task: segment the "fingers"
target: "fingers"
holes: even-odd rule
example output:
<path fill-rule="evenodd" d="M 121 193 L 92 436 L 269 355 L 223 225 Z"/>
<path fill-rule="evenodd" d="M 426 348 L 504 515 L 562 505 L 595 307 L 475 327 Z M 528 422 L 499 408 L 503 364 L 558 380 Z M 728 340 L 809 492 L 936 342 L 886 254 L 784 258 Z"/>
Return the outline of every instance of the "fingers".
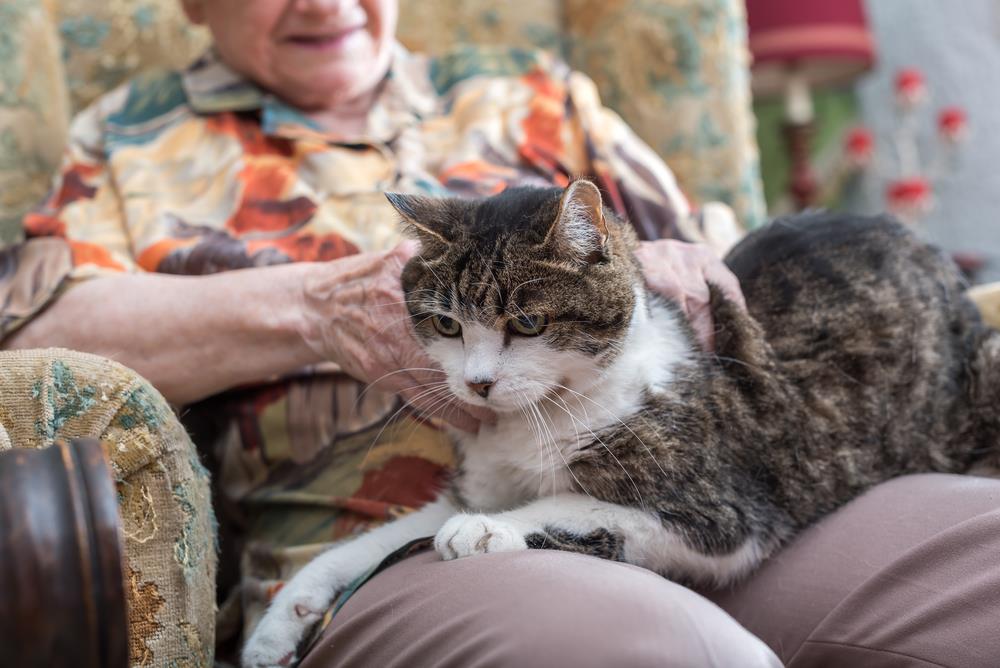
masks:
<path fill-rule="evenodd" d="M 714 324 L 708 304 L 698 306 L 687 312 L 689 323 L 694 333 L 699 346 L 706 352 L 710 352 L 714 350 Z"/>
<path fill-rule="evenodd" d="M 401 242 L 388 252 L 400 262 L 400 266 L 410 259 L 419 252 L 420 244 L 416 240 L 408 239 Z"/>
<path fill-rule="evenodd" d="M 706 281 L 719 287 L 727 298 L 741 307 L 745 309 L 746 305 L 744 296 L 741 287 L 737 278 L 724 263 L 714 257 L 704 266 L 703 270 Z"/>
<path fill-rule="evenodd" d="M 714 327 L 710 306 L 709 283 L 716 284 L 731 301 L 745 308 L 745 302 L 738 280 L 708 246 L 680 242 L 673 239 L 641 243 L 635 254 L 642 265 L 646 282 L 650 289 L 678 303 L 682 308 L 701 347 L 708 352 L 714 348 Z"/>

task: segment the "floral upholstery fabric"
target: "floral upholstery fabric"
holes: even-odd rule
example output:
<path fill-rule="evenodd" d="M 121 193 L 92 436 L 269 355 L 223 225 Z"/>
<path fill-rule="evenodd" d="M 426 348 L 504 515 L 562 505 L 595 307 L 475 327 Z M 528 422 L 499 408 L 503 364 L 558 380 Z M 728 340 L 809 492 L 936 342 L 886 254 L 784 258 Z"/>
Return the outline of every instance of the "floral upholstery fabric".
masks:
<path fill-rule="evenodd" d="M 749 73 L 750 58 L 746 45 L 746 23 L 743 0 L 564 0 L 566 57 L 571 66 L 585 72 L 594 79 L 606 104 L 620 113 L 632 128 L 672 167 L 682 188 L 697 202 L 721 201 L 729 204 L 748 228 L 763 224 L 766 216 L 759 175 L 754 119 L 751 109 Z"/>
<path fill-rule="evenodd" d="M 481 0 L 462 2 L 401 0 L 399 39 L 416 52 L 443 53 L 459 43 L 543 48 L 557 53 L 574 68 L 591 75 L 609 106 L 619 112 L 636 133 L 673 167 L 683 191 L 696 201 L 721 201 L 731 205 L 740 221 L 751 227 L 761 223 L 764 215 L 748 96 L 743 0 L 527 0 L 515 3 Z M 56 169 L 68 118 L 99 96 L 142 71 L 181 68 L 201 53 L 209 40 L 205 30 L 188 25 L 177 0 L 8 0 L 0 4 L 0 245 L 19 236 L 18 217 L 42 198 Z"/>
<path fill-rule="evenodd" d="M 398 36 L 411 50 L 442 54 L 457 42 L 543 48 L 558 53 L 574 69 L 584 72 L 595 81 L 605 104 L 620 113 L 630 127 L 670 165 L 684 191 L 697 202 L 720 201 L 730 205 L 747 228 L 763 224 L 766 215 L 760 182 L 749 87 L 749 53 L 746 47 L 746 24 L 743 0 L 532 0 L 506 4 L 493 0 L 467 0 L 460 2 L 403 1 Z"/>
<path fill-rule="evenodd" d="M 58 38 L 49 19 L 45 6 L 37 0 L 4 0 L 0 5 L 0 246 L 17 241 L 22 235 L 20 221 L 28 209 L 44 197 L 52 174 L 57 167 L 65 145 L 68 105 L 59 52 Z"/>
<path fill-rule="evenodd" d="M 173 666 L 179 668 L 201 668 L 211 665 L 214 651 L 216 546 L 208 477 L 188 436 L 162 397 L 147 382 L 121 365 L 93 356 L 62 350 L 0 352 L 0 449 L 49 447 L 55 440 L 91 436 L 105 442 L 117 487 L 123 532 L 130 661 L 132 666 Z"/>
<path fill-rule="evenodd" d="M 50 0 L 53 5 L 50 13 L 60 36 L 68 90 L 74 114 L 108 91 L 140 72 L 155 69 L 181 69 L 208 48 L 210 37 L 205 29 L 190 25 L 183 13 L 180 0 Z"/>

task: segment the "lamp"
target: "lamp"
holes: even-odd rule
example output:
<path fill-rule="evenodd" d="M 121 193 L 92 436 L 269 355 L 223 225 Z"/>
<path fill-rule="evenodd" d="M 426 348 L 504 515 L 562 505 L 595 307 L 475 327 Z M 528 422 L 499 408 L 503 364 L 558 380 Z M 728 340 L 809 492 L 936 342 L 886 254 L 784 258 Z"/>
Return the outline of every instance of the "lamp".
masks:
<path fill-rule="evenodd" d="M 791 165 L 790 192 L 797 208 L 802 209 L 814 204 L 818 188 L 809 155 L 814 116 L 810 88 L 847 83 L 871 66 L 874 60 L 874 48 L 861 0 L 746 0 L 749 29 L 749 46 L 754 58 L 752 85 L 754 94 L 761 97 L 783 93 L 785 105 L 784 131 Z"/>

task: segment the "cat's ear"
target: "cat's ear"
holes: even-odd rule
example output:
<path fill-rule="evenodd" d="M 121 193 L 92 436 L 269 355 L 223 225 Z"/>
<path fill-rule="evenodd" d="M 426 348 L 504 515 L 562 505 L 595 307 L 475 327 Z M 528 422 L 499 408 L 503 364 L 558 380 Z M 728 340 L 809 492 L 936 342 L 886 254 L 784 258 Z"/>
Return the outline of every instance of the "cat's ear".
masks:
<path fill-rule="evenodd" d="M 608 230 L 604 215 L 602 197 L 596 185 L 586 180 L 576 180 L 568 186 L 561 197 L 557 216 L 546 237 L 545 244 L 550 246 L 559 257 L 583 264 L 593 264 L 605 258 L 605 249 L 608 237 Z"/>
<path fill-rule="evenodd" d="M 419 195 L 388 192 L 384 196 L 402 217 L 408 231 L 426 245 L 449 245 L 453 240 L 455 222 L 447 200 Z"/>

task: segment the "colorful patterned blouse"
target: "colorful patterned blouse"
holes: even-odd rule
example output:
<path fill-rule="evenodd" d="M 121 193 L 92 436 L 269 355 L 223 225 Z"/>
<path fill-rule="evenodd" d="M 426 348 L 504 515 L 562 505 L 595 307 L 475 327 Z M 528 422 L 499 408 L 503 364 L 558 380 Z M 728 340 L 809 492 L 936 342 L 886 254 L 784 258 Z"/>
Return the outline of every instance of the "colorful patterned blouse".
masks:
<path fill-rule="evenodd" d="M 707 221 L 693 214 L 667 166 L 613 113 L 601 106 L 594 83 L 544 54 L 524 51 L 467 49 L 433 60 L 396 49 L 392 70 L 381 87 L 363 136 L 337 136 L 324 131 L 307 117 L 236 75 L 211 53 L 184 72 L 144 76 L 108 94 L 74 120 L 65 167 L 48 202 L 25 220 L 28 242 L 0 252 L 0 337 L 7 335 L 75 283 L 111 273 L 141 271 L 193 275 L 294 261 L 334 260 L 356 252 L 389 248 L 399 241 L 398 220 L 382 194 L 388 190 L 474 196 L 493 194 L 512 184 L 567 184 L 572 177 L 585 174 L 598 182 L 609 205 L 630 219 L 643 238 L 674 237 L 728 244 L 741 232 L 726 215 Z M 306 545 L 329 542 L 414 508 L 429 499 L 447 471 L 451 454 L 439 431 L 402 410 L 394 397 L 362 390 L 356 381 L 317 366 L 263 386 L 234 390 L 190 408 L 184 418 L 215 472 L 224 528 L 250 539 L 242 557 L 243 599 L 251 619 L 273 586 L 316 551 Z"/>

